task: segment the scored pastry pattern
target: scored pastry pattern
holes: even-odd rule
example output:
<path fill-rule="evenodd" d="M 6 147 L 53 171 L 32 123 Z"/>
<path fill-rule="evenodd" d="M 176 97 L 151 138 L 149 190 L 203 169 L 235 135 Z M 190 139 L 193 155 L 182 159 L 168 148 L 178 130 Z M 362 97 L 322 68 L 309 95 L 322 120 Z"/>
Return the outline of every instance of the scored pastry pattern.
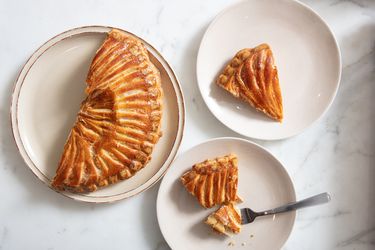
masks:
<path fill-rule="evenodd" d="M 194 165 L 192 169 L 183 174 L 180 179 L 189 193 L 196 197 L 201 205 L 206 208 L 210 208 L 216 205 L 220 205 L 232 201 L 238 201 L 239 197 L 237 196 L 238 176 L 237 157 L 233 154 L 228 155 L 211 160 L 207 160 L 203 162 Z"/>
<path fill-rule="evenodd" d="M 98 187 L 102 187 L 130 177 L 145 166 L 150 159 L 154 146 L 161 136 L 162 94 L 160 73 L 150 60 L 147 49 L 140 40 L 119 30 L 114 29 L 108 33 L 107 37 L 102 45 L 98 50 L 91 64 L 87 78 L 87 98 L 83 101 L 75 123 L 69 135 L 55 176 L 52 182 L 52 186 L 57 189 L 79 192 L 95 191 Z"/>
<path fill-rule="evenodd" d="M 229 232 L 235 233 L 239 233 L 241 229 L 241 216 L 240 212 L 235 206 L 232 201 L 228 205 L 224 205 L 222 206 L 216 211 L 209 216 L 205 222 L 205 223 L 209 225 L 217 232 L 228 235 Z"/>
<path fill-rule="evenodd" d="M 281 122 L 283 118 L 283 110 L 282 99 L 278 76 L 278 72 L 274 62 L 273 54 L 271 48 L 266 44 L 262 44 L 252 49 L 244 49 L 240 50 L 225 68 L 216 81 L 217 84 L 229 92 L 234 96 L 243 100 L 258 110 L 264 113 L 273 119 Z"/>

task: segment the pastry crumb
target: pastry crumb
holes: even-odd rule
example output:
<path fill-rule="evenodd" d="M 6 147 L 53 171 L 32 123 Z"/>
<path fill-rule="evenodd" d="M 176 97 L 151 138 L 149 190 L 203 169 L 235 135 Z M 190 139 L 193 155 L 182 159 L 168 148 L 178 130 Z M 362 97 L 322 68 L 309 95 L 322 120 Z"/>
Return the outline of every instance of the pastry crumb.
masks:
<path fill-rule="evenodd" d="M 252 234 L 251 233 L 250 238 L 253 238 L 255 236 Z"/>
<path fill-rule="evenodd" d="M 245 246 L 247 244 L 244 242 L 240 245 Z"/>
<path fill-rule="evenodd" d="M 235 242 L 234 241 L 230 241 L 228 244 L 228 246 L 235 246 Z"/>

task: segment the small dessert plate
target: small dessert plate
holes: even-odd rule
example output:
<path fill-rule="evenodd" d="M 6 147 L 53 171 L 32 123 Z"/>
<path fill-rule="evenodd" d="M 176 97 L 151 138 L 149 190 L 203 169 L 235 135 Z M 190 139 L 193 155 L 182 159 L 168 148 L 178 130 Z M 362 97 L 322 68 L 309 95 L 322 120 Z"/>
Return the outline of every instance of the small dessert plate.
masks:
<path fill-rule="evenodd" d="M 297 1 L 291 0 L 268 0 L 264 1 L 248 0 L 236 4 L 222 11 L 209 26 L 202 40 L 197 59 L 197 80 L 203 98 L 211 112 L 225 125 L 236 132 L 245 136 L 258 139 L 269 140 L 283 139 L 300 133 L 316 121 L 326 112 L 333 101 L 338 89 L 341 75 L 341 58 L 338 45 L 333 34 L 328 26 L 319 15 L 307 6 Z M 284 118 L 282 124 L 274 121 L 254 109 L 248 104 L 236 98 L 216 85 L 215 81 L 225 66 L 240 49 L 247 48 L 252 48 L 262 43 L 268 43 L 272 49 L 278 70 L 284 110 Z"/>
<path fill-rule="evenodd" d="M 13 134 L 20 153 L 27 165 L 40 180 L 49 186 L 58 166 L 65 142 L 76 118 L 81 103 L 85 97 L 84 90 L 86 86 L 85 80 L 89 67 L 97 49 L 100 47 L 111 27 L 97 26 L 88 26 L 67 31 L 54 37 L 41 46 L 30 58 L 23 68 L 16 82 L 12 98 L 11 115 Z M 147 166 L 131 178 L 91 193 L 83 194 L 76 194 L 68 192 L 59 193 L 76 200 L 96 203 L 117 201 L 137 194 L 147 189 L 161 178 L 172 162 L 176 154 L 182 139 L 185 113 L 183 97 L 179 83 L 172 69 L 159 52 L 148 43 L 141 39 L 148 50 L 151 60 L 159 70 L 161 75 L 164 94 L 163 98 L 162 137 L 156 145 L 152 155 L 152 159 Z"/>
<path fill-rule="evenodd" d="M 249 207 L 257 211 L 262 211 L 292 202 L 296 200 L 293 184 L 287 172 L 281 163 L 269 152 L 264 148 L 247 140 L 235 138 L 217 138 L 198 145 L 182 154 L 175 160 L 170 169 L 164 177 L 160 186 L 157 199 L 157 215 L 160 228 L 165 239 L 172 249 L 219 249 L 242 249 L 273 250 L 280 249 L 287 239 L 293 227 L 295 219 L 295 211 L 272 216 L 259 218 L 250 224 L 242 226 L 241 232 L 231 238 L 214 232 L 210 226 L 206 225 L 203 221 L 219 206 L 209 209 L 201 207 L 197 199 L 187 192 L 179 179 L 181 175 L 190 169 L 194 164 L 202 161 L 231 153 L 235 153 L 238 157 L 238 179 L 238 194 L 244 201 L 237 206 L 240 208 Z"/>

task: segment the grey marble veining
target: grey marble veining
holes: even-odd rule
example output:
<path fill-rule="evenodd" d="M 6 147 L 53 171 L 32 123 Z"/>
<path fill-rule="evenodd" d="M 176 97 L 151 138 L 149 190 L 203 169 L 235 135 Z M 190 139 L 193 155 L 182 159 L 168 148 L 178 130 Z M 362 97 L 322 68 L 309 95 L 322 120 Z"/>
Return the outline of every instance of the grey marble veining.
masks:
<path fill-rule="evenodd" d="M 171 64 L 180 80 L 185 96 L 187 111 L 185 137 L 181 148 L 181 152 L 206 139 L 222 136 L 240 136 L 223 126 L 208 110 L 200 95 L 196 82 L 195 72 L 197 51 L 204 32 L 213 17 L 232 2 L 227 0 L 187 1 L 158 0 L 124 1 L 117 0 L 101 1 L 58 1 L 38 0 L 34 1 L 0 1 L 0 28 L 2 35 L 0 42 L 0 80 L 0 207 L 0 249 L 123 249 L 130 246 L 134 249 L 169 249 L 161 234 L 157 223 L 155 203 L 159 184 L 142 194 L 131 199 L 112 204 L 99 205 L 78 203 L 65 198 L 53 192 L 40 183 L 26 167 L 18 153 L 12 138 L 9 117 L 10 96 L 16 76 L 29 55 L 41 44 L 52 36 L 72 27 L 93 24 L 119 26 L 143 37 L 159 49 Z M 308 0 L 304 2 L 321 15 L 327 22 L 335 34 L 341 48 L 343 67 L 341 84 L 335 101 L 326 115 L 302 134 L 286 140 L 270 142 L 255 140 L 271 150 L 285 165 L 294 182 L 298 199 L 327 190 L 332 196 L 332 202 L 317 209 L 308 209 L 299 211 L 294 229 L 284 248 L 288 250 L 320 249 L 361 250 L 375 250 L 375 217 L 372 211 L 375 204 L 375 98 L 375 0 Z"/>

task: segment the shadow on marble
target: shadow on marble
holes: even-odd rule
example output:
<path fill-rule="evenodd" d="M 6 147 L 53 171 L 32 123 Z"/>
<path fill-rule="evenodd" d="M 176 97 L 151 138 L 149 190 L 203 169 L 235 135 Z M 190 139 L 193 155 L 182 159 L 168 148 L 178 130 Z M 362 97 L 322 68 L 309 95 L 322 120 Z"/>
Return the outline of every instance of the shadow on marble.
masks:
<path fill-rule="evenodd" d="M 340 249 L 351 249 L 359 244 L 363 245 L 374 244 L 375 220 L 372 211 L 375 204 L 375 107 L 374 103 L 375 91 L 375 24 L 365 24 L 339 40 L 342 51 L 342 56 L 345 65 L 342 72 L 341 84 L 336 98 L 325 118 L 326 136 L 331 136 L 334 142 L 333 155 L 326 160 L 327 169 L 322 174 L 329 175 L 330 187 L 332 195 L 332 208 L 337 208 L 325 217 L 335 218 L 335 227 L 344 227 L 350 225 L 351 233 L 333 229 L 330 236 Z M 371 52 L 365 53 L 359 50 L 368 43 L 371 39 L 372 47 Z M 362 54 L 354 55 L 354 50 Z"/>
<path fill-rule="evenodd" d="M 338 40 L 339 46 L 341 50 L 342 61 L 343 69 L 342 76 L 345 72 L 343 71 L 348 67 L 353 64 L 360 63 L 363 58 L 374 52 L 375 46 L 375 23 L 371 24 L 372 23 L 365 23 L 357 29 L 352 31 L 354 33 L 348 33 L 350 32 L 345 33 L 345 36 L 341 36 Z M 343 81 L 340 83 L 343 84 Z"/>
<path fill-rule="evenodd" d="M 143 193 L 141 209 L 141 213 L 140 217 L 141 219 L 140 223 L 145 233 L 148 237 L 144 237 L 144 239 L 147 243 L 150 249 L 162 250 L 166 249 L 170 249 L 166 242 L 165 242 L 163 237 L 160 230 L 157 218 L 156 207 L 156 202 L 158 190 L 159 190 L 160 182 L 159 182 Z M 163 239 L 161 242 L 160 239 Z"/>

